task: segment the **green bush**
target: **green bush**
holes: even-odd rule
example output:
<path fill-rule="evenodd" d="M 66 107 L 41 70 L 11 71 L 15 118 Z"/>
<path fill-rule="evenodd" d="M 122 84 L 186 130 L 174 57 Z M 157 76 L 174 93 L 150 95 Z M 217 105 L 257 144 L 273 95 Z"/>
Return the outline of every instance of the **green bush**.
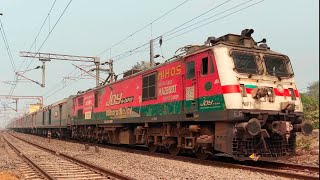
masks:
<path fill-rule="evenodd" d="M 317 81 L 310 84 L 307 89 L 308 89 L 306 93 L 301 93 L 301 100 L 303 105 L 304 113 L 304 119 L 313 123 L 314 128 L 319 128 L 319 81 Z"/>
<path fill-rule="evenodd" d="M 310 146 L 311 144 L 310 140 L 302 138 L 303 139 L 297 139 L 296 144 L 297 148 L 307 150 L 307 151 L 310 150 Z"/>

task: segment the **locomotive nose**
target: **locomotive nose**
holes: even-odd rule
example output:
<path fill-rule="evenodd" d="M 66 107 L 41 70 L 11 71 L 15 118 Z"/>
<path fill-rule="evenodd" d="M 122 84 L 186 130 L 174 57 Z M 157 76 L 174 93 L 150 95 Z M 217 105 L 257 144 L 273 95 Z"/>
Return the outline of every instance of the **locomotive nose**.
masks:
<path fill-rule="evenodd" d="M 307 136 L 311 134 L 313 130 L 313 125 L 312 127 L 311 123 L 304 121 L 300 124 L 295 124 L 294 127 L 293 127 L 296 132 L 302 132 L 303 135 Z"/>

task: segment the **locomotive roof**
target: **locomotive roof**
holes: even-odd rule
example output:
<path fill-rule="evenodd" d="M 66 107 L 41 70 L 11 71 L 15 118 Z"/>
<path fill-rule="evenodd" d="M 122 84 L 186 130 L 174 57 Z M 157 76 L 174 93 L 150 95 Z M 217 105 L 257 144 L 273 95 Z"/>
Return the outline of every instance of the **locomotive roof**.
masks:
<path fill-rule="evenodd" d="M 188 57 L 198 53 L 206 51 L 215 47 L 223 46 L 228 47 L 232 47 L 250 50 L 258 52 L 263 52 L 262 51 L 266 53 L 282 55 L 283 54 L 272 51 L 265 43 L 266 41 L 264 38 L 261 42 L 257 42 L 250 36 L 254 31 L 251 29 L 246 29 L 241 32 L 241 35 L 233 34 L 227 34 L 218 38 L 212 37 L 208 38 L 204 45 L 189 45 L 190 49 L 194 49 L 174 56 L 168 59 L 163 63 L 141 71 L 128 76 L 118 80 L 114 82 L 103 85 L 90 89 L 83 91 L 75 96 L 73 97 L 75 98 L 99 89 L 128 79 L 133 77 L 138 76 L 147 72 L 151 72 L 159 68 L 167 65 L 174 62 L 182 60 Z M 262 46 L 258 46 L 257 43 L 263 43 Z"/>

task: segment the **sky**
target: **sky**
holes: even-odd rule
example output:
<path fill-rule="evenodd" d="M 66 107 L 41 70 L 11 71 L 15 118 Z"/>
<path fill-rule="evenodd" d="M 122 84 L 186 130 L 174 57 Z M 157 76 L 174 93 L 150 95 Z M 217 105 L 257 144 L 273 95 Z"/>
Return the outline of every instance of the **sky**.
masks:
<path fill-rule="evenodd" d="M 188 44 L 203 44 L 207 37 L 212 36 L 218 37 L 230 33 L 239 34 L 244 29 L 251 28 L 255 30 L 253 36 L 257 41 L 265 37 L 272 50 L 280 52 L 289 56 L 295 73 L 295 77 L 299 91 L 305 91 L 308 84 L 319 79 L 319 1 L 315 0 L 302 1 L 298 0 L 267 0 L 263 1 L 255 0 L 188 0 L 163 0 L 159 1 L 153 0 L 127 1 L 123 0 L 114 1 L 106 0 L 89 1 L 85 0 L 72 0 L 66 10 L 69 0 L 27 0 L 0 0 L 0 18 L 12 56 L 12 60 L 17 71 L 32 69 L 42 64 L 36 59 L 19 57 L 19 51 L 45 52 L 51 53 L 100 57 L 102 63 L 111 58 L 116 60 L 114 68 L 116 74 L 120 74 L 129 69 L 139 61 L 149 61 L 148 43 L 150 39 L 163 35 L 163 48 L 155 47 L 155 54 L 162 54 L 165 58 L 158 58 L 155 62 L 161 62 L 173 56 L 177 49 Z M 46 105 L 57 101 L 81 90 L 85 90 L 95 86 L 95 79 L 81 79 L 76 81 L 72 78 L 82 73 L 71 64 L 80 65 L 80 63 L 61 61 L 46 62 L 46 85 L 43 89 L 38 85 L 29 81 L 19 82 L 12 95 L 37 96 L 44 96 L 44 101 Z M 7 95 L 12 87 L 11 83 L 14 79 L 14 73 L 4 40 L 0 36 L 0 95 Z M 215 8 L 208 13 L 184 25 L 185 29 L 171 34 L 165 33 L 213 8 Z M 23 74 L 27 77 L 35 81 L 41 82 L 41 70 L 37 69 Z M 18 104 L 18 108 L 22 114 L 30 103 L 34 103 L 37 101 L 21 100 Z M 134 51 L 135 54 L 117 60 L 119 55 L 145 44 L 147 45 Z M 0 119 L 8 116 L 17 115 L 12 112 L 3 110 L 0 105 Z M 12 100 L 0 99 L 1 103 L 14 107 Z M 207 18 L 210 19 L 194 26 L 190 25 Z M 246 9 L 239 10 L 251 4 L 256 4 Z M 236 8 L 232 8 L 242 3 L 245 5 Z M 49 15 L 49 9 L 54 5 Z M 111 47 L 112 49 L 100 54 Z M 93 63 L 84 63 L 89 66 Z M 179 4 L 183 4 L 174 10 Z M 202 26 L 194 30 L 192 28 Z M 230 15 L 228 14 L 240 10 Z M 170 12 L 162 17 L 166 12 Z M 59 19 L 64 10 L 65 12 Z"/>

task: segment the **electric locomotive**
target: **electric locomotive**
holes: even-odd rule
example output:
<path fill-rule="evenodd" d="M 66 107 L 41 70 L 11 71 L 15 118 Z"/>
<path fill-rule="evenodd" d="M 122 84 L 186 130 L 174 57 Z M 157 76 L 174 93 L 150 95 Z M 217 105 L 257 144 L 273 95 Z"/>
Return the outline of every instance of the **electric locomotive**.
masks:
<path fill-rule="evenodd" d="M 294 78 L 294 74 L 288 56 L 271 50 L 264 39 L 257 43 L 251 36 L 254 31 L 250 29 L 244 29 L 240 35 L 228 34 L 218 38 L 209 37 L 203 45 L 191 45 L 181 48 L 182 53 L 167 61 L 144 70 L 134 69 L 127 71 L 122 79 L 79 93 L 65 101 L 73 106 L 65 106 L 68 116 L 66 121 L 58 126 L 53 126 L 44 122 L 37 124 L 30 128 L 8 125 L 14 129 L 32 129 L 37 132 L 46 133 L 50 131 L 80 139 L 87 139 L 115 144 L 146 145 L 152 151 L 165 150 L 172 154 L 176 155 L 184 151 L 193 153 L 198 157 L 204 159 L 213 154 L 223 154 L 239 160 L 255 159 L 253 160 L 263 159 L 267 160 L 288 158 L 295 155 L 295 146 L 296 132 L 302 132 L 305 136 L 312 132 L 312 125 L 303 120 L 303 111 L 299 93 Z M 47 113 L 51 120 L 54 115 L 59 116 L 59 109 L 53 110 L 47 109 L 54 112 Z M 42 119 L 46 116 L 42 109 L 38 113 L 42 113 Z"/>

